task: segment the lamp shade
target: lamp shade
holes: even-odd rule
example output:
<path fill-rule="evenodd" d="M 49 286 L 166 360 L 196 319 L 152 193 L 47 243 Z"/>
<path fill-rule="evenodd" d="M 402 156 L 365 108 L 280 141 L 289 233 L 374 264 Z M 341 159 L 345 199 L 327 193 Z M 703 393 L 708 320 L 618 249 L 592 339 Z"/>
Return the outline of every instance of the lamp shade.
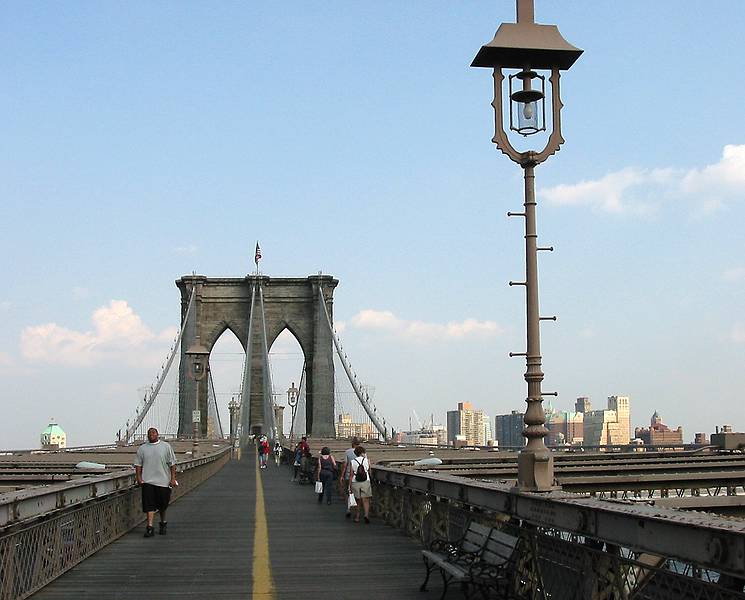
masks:
<path fill-rule="evenodd" d="M 505 68 L 516 68 L 553 69 L 568 70 L 584 51 L 566 42 L 555 25 L 546 25 L 529 22 L 502 23 L 493 39 L 479 50 L 471 65 L 472 67 Z"/>

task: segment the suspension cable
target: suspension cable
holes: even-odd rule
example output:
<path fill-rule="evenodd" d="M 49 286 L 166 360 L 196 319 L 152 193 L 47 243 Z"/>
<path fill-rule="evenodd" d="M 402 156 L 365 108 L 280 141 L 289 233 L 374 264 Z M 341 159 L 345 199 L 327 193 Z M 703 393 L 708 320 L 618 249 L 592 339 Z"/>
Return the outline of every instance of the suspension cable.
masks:
<path fill-rule="evenodd" d="M 306 419 L 305 402 L 305 388 L 306 366 L 307 362 L 304 358 L 296 401 L 297 403 L 291 415 L 290 436 L 290 440 L 292 441 L 297 433 L 295 426 L 298 415 L 303 415 L 300 420 L 303 424 L 302 434 L 305 434 Z"/>
<path fill-rule="evenodd" d="M 250 385 L 251 371 L 252 349 L 253 314 L 256 284 L 253 284 L 251 292 L 251 300 L 248 319 L 248 331 L 247 336 L 244 369 L 240 398 L 239 421 L 241 428 L 242 447 L 246 445 L 250 431 L 249 423 L 250 415 L 250 398 L 251 390 Z"/>
<path fill-rule="evenodd" d="M 323 308 L 327 324 L 331 333 L 335 348 L 350 382 L 360 403 L 373 424 L 385 441 L 389 441 L 387 430 L 378 418 L 373 408 L 370 406 L 367 395 L 363 393 L 360 387 L 348 361 L 341 349 L 340 343 L 331 323 L 330 317 L 323 294 L 321 287 L 319 285 L 319 293 L 321 304 Z"/>
<path fill-rule="evenodd" d="M 175 341 L 170 355 L 167 360 L 152 392 L 147 400 L 144 404 L 142 411 L 138 413 L 132 425 L 126 428 L 124 442 L 128 443 L 143 421 L 156 400 L 178 350 L 188 321 L 191 314 L 195 296 L 195 286 L 193 286 L 191 292 L 186 313 Z"/>
<path fill-rule="evenodd" d="M 211 371 L 211 368 L 208 372 L 208 408 L 210 405 L 213 409 L 215 414 L 214 421 L 215 419 L 217 437 L 221 439 L 224 438 L 224 432 L 222 426 L 218 404 Z M 208 416 L 209 414 L 209 407 L 208 409 Z M 211 403 L 209 402 L 211 397 Z"/>
<path fill-rule="evenodd" d="M 269 354 L 267 334 L 263 295 L 263 290 L 261 285 L 259 285 L 259 294 L 263 332 L 264 354 L 265 363 L 264 392 L 265 396 L 264 401 L 264 420 L 266 424 L 272 440 L 278 439 L 273 408 L 273 384 L 269 359 Z"/>

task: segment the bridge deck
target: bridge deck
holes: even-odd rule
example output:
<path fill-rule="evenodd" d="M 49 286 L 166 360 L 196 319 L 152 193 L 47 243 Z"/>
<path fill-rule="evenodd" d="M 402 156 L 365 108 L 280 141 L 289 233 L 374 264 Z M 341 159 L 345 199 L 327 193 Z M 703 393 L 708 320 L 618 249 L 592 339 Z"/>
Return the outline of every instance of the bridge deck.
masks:
<path fill-rule="evenodd" d="M 161 599 L 176 598 L 312 598 L 425 599 L 440 597 L 441 587 L 439 578 L 433 577 L 427 594 L 417 591 L 424 572 L 417 543 L 382 523 L 356 524 L 344 518 L 344 501 L 336 495 L 331 506 L 318 503 L 311 487 L 290 483 L 290 472 L 286 466 L 257 470 L 255 456 L 244 456 L 243 460 L 231 462 L 217 474 L 170 507 L 168 536 L 142 537 L 144 526 L 138 527 L 82 563 L 33 596 L 35 600 L 102 598 L 118 599 L 145 598 Z M 261 564 L 262 518 L 257 518 L 257 471 L 262 482 L 269 553 L 268 569 Z M 261 580 L 273 580 L 273 592 L 260 593 Z"/>

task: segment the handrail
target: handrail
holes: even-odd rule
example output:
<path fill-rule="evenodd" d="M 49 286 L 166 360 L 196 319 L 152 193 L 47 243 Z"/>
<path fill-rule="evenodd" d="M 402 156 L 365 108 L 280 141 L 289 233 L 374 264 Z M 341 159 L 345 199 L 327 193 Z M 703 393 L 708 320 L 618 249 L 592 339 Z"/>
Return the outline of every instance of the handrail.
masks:
<path fill-rule="evenodd" d="M 505 484 L 468 480 L 454 476 L 437 473 L 421 472 L 373 464 L 372 477 L 379 485 L 396 487 L 465 505 L 477 510 L 498 513 L 527 522 L 535 526 L 561 530 L 573 534 L 585 536 L 637 551 L 673 558 L 738 577 L 745 577 L 745 521 L 727 518 L 707 513 L 684 511 L 619 500 L 605 500 L 583 497 L 566 492 L 532 493 L 519 491 Z"/>
<path fill-rule="evenodd" d="M 12 492 L 0 493 L 0 533 L 7 527 L 45 515 L 58 510 L 67 509 L 78 504 L 119 492 L 136 486 L 134 468 L 126 467 L 105 474 L 85 476 L 71 481 L 60 482 L 47 486 L 40 486 Z M 183 472 L 220 459 L 231 450 L 228 446 L 213 453 L 177 462 L 177 472 Z"/>

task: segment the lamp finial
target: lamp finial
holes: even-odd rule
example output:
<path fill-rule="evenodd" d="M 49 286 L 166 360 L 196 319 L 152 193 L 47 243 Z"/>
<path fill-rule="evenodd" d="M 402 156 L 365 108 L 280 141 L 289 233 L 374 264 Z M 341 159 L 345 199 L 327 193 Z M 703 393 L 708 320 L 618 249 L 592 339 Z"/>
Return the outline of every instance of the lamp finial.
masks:
<path fill-rule="evenodd" d="M 516 0 L 516 19 L 518 23 L 535 23 L 534 10 L 534 0 Z"/>

